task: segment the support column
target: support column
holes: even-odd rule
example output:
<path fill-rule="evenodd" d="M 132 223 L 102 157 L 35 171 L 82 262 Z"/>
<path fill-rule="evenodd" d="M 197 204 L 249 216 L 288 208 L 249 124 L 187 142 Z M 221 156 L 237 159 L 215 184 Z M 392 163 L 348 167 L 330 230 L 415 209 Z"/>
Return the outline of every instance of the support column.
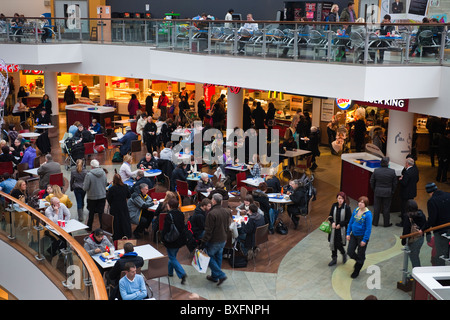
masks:
<path fill-rule="evenodd" d="M 105 86 L 106 80 L 106 76 L 99 76 L 99 80 L 100 94 L 100 101 L 99 105 L 102 106 L 106 104 L 106 84 Z"/>
<path fill-rule="evenodd" d="M 233 93 L 228 87 L 227 92 L 227 112 L 226 116 L 227 124 L 227 130 L 229 129 L 233 130 L 235 127 L 242 128 L 243 124 L 243 106 L 244 90 L 241 88 L 238 93 Z"/>
<path fill-rule="evenodd" d="M 198 103 L 204 95 L 204 91 L 203 84 L 201 83 L 195 83 L 195 98 L 194 107 L 196 114 L 198 111 L 197 109 Z"/>
<path fill-rule="evenodd" d="M 49 98 L 52 103 L 52 115 L 54 116 L 58 116 L 59 114 L 58 91 L 57 78 L 57 72 L 45 71 L 44 76 L 45 93 L 49 96 Z"/>
<path fill-rule="evenodd" d="M 412 139 L 414 122 L 414 114 L 409 112 L 404 112 L 400 111 L 390 110 L 389 113 L 388 132 L 387 141 L 386 155 L 391 159 L 389 160 L 400 165 L 404 164 L 406 156 L 411 152 Z"/>
<path fill-rule="evenodd" d="M 313 98 L 312 112 L 311 116 L 312 122 L 312 126 L 317 126 L 315 127 L 320 128 L 320 124 L 321 106 L 321 100 L 323 99 L 317 98 Z"/>

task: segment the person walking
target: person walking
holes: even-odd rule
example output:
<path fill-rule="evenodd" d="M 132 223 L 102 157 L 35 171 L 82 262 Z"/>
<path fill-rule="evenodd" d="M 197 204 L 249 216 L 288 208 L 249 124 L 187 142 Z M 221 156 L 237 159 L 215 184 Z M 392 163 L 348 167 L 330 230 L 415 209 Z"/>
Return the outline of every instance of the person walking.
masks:
<path fill-rule="evenodd" d="M 418 206 L 415 200 L 409 199 L 411 200 L 407 200 L 406 207 L 406 212 L 405 216 L 403 220 L 403 231 L 402 235 L 418 232 L 422 233 L 419 235 L 413 236 L 406 239 L 402 239 L 402 245 L 408 244 L 409 253 L 409 257 L 413 268 L 421 266 L 419 254 L 420 254 L 420 250 L 424 242 L 423 231 L 425 229 L 427 221 L 425 216 L 422 210 L 418 209 Z"/>
<path fill-rule="evenodd" d="M 76 167 L 71 170 L 70 185 L 70 190 L 74 193 L 77 205 L 78 221 L 84 221 L 84 200 L 86 193 L 83 189 L 83 186 L 87 171 L 84 167 L 83 163 L 83 159 L 78 159 L 76 162 Z"/>
<path fill-rule="evenodd" d="M 350 206 L 348 204 L 348 198 L 344 192 L 339 192 L 336 197 L 337 201 L 332 206 L 330 212 L 329 221 L 331 224 L 331 232 L 328 237 L 328 240 L 330 244 L 330 248 L 332 252 L 332 259 L 328 265 L 329 266 L 336 265 L 337 261 L 337 251 L 341 252 L 343 259 L 343 263 L 345 264 L 347 260 L 347 255 L 344 247 L 346 244 L 346 234 L 347 226 L 350 220 L 352 214 Z"/>
<path fill-rule="evenodd" d="M 161 116 L 165 121 L 167 118 L 167 107 L 169 103 L 169 100 L 164 91 L 162 91 L 160 96 L 158 100 L 157 107 L 158 108 L 161 110 Z"/>
<path fill-rule="evenodd" d="M 356 260 L 353 273 L 351 275 L 352 279 L 357 278 L 366 258 L 365 254 L 367 247 L 367 245 L 371 235 L 372 225 L 372 212 L 367 208 L 369 201 L 366 196 L 363 196 L 358 199 L 358 206 L 353 212 L 348 225 L 346 238 L 349 242 L 347 252 L 350 258 Z"/>
<path fill-rule="evenodd" d="M 389 157 L 384 157 L 381 159 L 380 168 L 375 169 L 370 179 L 370 183 L 371 187 L 374 192 L 374 206 L 373 225 L 377 227 L 381 211 L 383 214 L 384 227 L 388 227 L 392 225 L 390 222 L 390 209 L 392 197 L 395 192 L 397 184 L 397 177 L 394 169 L 388 167 L 389 165 Z"/>
<path fill-rule="evenodd" d="M 187 238 L 186 235 L 186 228 L 184 222 L 184 215 L 179 209 L 179 203 L 178 199 L 173 199 L 173 198 L 168 201 L 167 205 L 169 210 L 165 218 L 162 233 L 161 231 L 162 240 L 166 248 L 169 257 L 168 270 L 169 276 L 173 276 L 173 272 L 175 271 L 177 275 L 181 280 L 181 284 L 185 284 L 187 276 L 186 272 L 178 261 L 176 256 L 180 248 L 186 245 Z M 179 232 L 179 236 L 173 241 L 169 241 L 165 239 L 166 235 L 170 232 L 172 223 L 173 223 Z"/>
<path fill-rule="evenodd" d="M 130 216 L 128 210 L 127 201 L 131 196 L 130 190 L 128 186 L 124 184 L 119 174 L 115 174 L 113 178 L 112 185 L 108 190 L 106 197 L 110 208 L 110 214 L 114 216 L 113 225 L 113 240 L 118 240 L 124 237 L 131 238 L 132 236 Z"/>
<path fill-rule="evenodd" d="M 402 169 L 402 174 L 399 178 L 399 184 L 401 188 L 400 190 L 401 206 L 401 219 L 402 219 L 400 223 L 396 224 L 398 226 L 403 227 L 403 223 L 405 216 L 407 212 L 406 207 L 408 200 L 413 199 L 417 196 L 417 184 L 419 180 L 419 173 L 417 167 L 413 158 L 408 157 L 405 162 L 405 166 L 403 170 Z"/>
<path fill-rule="evenodd" d="M 200 247 L 206 248 L 207 253 L 210 258 L 209 266 L 212 274 L 205 277 L 210 281 L 217 283 L 219 287 L 227 278 L 226 274 L 221 270 L 223 254 L 223 250 L 227 240 L 227 234 L 229 231 L 229 226 L 231 222 L 231 210 L 222 207 L 222 196 L 219 194 L 214 194 L 211 201 L 212 207 L 206 217 L 205 226 L 205 232 Z"/>
<path fill-rule="evenodd" d="M 87 201 L 87 208 L 89 212 L 89 215 L 87 223 L 88 227 L 88 231 L 91 231 L 95 214 L 97 213 L 100 223 L 100 227 L 102 230 L 102 215 L 104 211 L 106 199 L 106 192 L 107 180 L 105 171 L 100 166 L 98 161 L 94 159 L 90 163 L 91 169 L 86 175 L 83 185 L 83 189 L 86 193 Z"/>
<path fill-rule="evenodd" d="M 435 183 L 431 182 L 431 183 L 426 184 L 425 188 L 430 197 L 427 202 L 428 220 L 426 229 L 448 223 L 450 222 L 450 193 L 438 189 Z M 449 241 L 445 236 L 445 234 L 449 234 L 450 230 L 450 226 L 433 231 L 434 237 L 437 261 L 436 260 L 436 265 L 441 266 L 445 265 L 445 259 L 449 259 Z M 444 259 L 440 259 L 441 255 Z"/>

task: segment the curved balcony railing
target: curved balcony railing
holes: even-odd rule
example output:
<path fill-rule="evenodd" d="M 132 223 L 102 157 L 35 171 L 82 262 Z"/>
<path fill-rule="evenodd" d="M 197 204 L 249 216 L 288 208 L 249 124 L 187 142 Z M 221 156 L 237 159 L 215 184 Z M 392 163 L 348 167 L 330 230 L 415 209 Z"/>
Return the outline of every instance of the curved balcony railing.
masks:
<path fill-rule="evenodd" d="M 55 18 L 28 17 L 16 22 L 10 17 L 0 21 L 0 41 L 25 43 L 54 42 L 60 43 L 75 42 L 117 43 L 131 45 L 149 45 L 161 50 L 166 50 L 193 53 L 240 56 L 289 60 L 361 64 L 382 63 L 386 65 L 448 65 L 450 42 L 449 24 L 437 23 L 402 23 L 380 24 L 321 22 L 254 21 L 252 26 L 246 25 L 247 21 L 203 20 L 182 19 L 178 20 L 125 18 L 119 19 L 75 18 Z"/>
<path fill-rule="evenodd" d="M 68 300 L 82 300 L 87 299 L 108 300 L 107 293 L 103 279 L 98 267 L 80 243 L 60 227 L 38 211 L 28 205 L 5 193 L 0 191 L 1 198 L 5 205 L 0 215 L 0 241 L 4 241 L 36 265 L 61 292 Z M 52 246 L 55 241 L 65 244 L 65 248 L 59 250 L 59 254 L 53 257 L 47 253 L 47 248 Z"/>

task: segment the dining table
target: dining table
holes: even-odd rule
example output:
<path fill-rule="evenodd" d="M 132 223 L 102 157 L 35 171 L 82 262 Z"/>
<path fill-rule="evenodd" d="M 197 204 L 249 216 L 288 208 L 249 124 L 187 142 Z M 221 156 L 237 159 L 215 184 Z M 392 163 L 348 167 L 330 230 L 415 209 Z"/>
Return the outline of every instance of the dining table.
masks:
<path fill-rule="evenodd" d="M 124 253 L 124 248 L 119 250 L 114 250 L 114 253 L 107 258 L 103 257 L 101 253 L 96 254 L 91 256 L 93 259 L 101 268 L 106 269 L 112 268 L 117 260 L 120 259 L 120 255 Z M 163 255 L 162 253 L 149 244 L 134 246 L 134 252 L 136 252 L 138 256 L 142 257 L 144 261 L 150 260 L 156 258 L 162 257 Z"/>

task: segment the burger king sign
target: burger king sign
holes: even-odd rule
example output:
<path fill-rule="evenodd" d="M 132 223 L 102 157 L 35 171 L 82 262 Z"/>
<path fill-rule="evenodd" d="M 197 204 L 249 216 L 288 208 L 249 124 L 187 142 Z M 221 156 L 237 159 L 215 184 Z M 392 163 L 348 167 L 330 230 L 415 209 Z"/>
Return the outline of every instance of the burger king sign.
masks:
<path fill-rule="evenodd" d="M 337 98 L 336 101 L 337 106 L 342 110 L 344 110 L 348 109 L 351 105 L 351 100 L 349 99 L 343 99 Z"/>

